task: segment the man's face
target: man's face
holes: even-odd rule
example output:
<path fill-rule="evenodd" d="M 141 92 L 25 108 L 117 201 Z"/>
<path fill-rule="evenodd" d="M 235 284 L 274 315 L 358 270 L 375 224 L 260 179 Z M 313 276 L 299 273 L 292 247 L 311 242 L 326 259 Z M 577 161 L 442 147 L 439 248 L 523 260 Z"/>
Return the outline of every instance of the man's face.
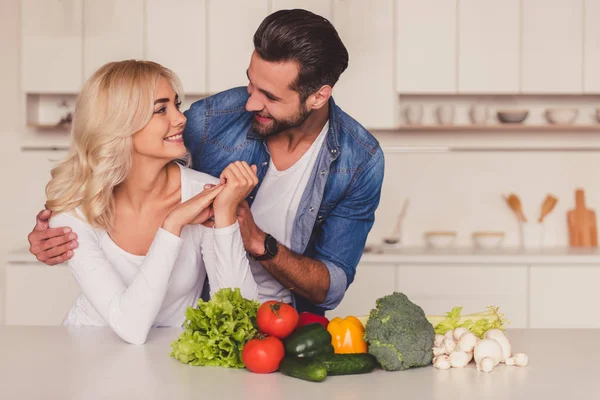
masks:
<path fill-rule="evenodd" d="M 247 110 L 254 113 L 253 130 L 263 137 L 273 136 L 285 130 L 301 126 L 311 113 L 305 102 L 301 103 L 299 93 L 289 88 L 298 75 L 298 67 L 296 62 L 288 62 L 274 63 L 262 60 L 254 51 L 247 73 L 249 81 L 248 88 L 249 98 L 246 105 Z"/>

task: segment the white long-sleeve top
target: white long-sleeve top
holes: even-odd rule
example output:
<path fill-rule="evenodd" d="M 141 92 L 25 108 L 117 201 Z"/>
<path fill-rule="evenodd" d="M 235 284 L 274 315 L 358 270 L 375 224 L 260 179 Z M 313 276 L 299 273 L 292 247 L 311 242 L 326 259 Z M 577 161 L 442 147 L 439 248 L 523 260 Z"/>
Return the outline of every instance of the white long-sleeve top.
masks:
<path fill-rule="evenodd" d="M 62 324 L 66 325 L 109 326 L 125 341 L 136 344 L 145 343 L 150 327 L 163 326 L 182 326 L 185 320 L 185 312 L 188 306 L 195 306 L 200 295 L 207 275 L 211 284 L 211 294 L 224 287 L 240 288 L 243 298 L 258 299 L 258 288 L 251 272 L 244 248 L 238 223 L 224 228 L 208 228 L 201 225 L 188 225 L 184 227 L 179 237 L 159 228 L 146 256 L 133 255 L 123 250 L 113 241 L 105 230 L 94 228 L 87 222 L 78 209 L 79 218 L 69 213 L 64 213 L 51 217 L 50 227 L 69 226 L 78 236 L 79 245 L 68 264 L 82 292 Z M 201 192 L 207 183 L 216 184 L 219 179 L 181 166 L 181 192 L 182 202 Z"/>

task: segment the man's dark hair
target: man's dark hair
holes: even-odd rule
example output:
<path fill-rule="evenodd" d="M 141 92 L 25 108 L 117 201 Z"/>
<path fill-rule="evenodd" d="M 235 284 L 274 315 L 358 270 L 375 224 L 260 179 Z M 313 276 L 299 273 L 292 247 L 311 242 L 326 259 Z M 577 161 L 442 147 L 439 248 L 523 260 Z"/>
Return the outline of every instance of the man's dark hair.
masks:
<path fill-rule="evenodd" d="M 299 66 L 299 72 L 296 81 L 292 83 L 291 88 L 299 93 L 302 102 L 324 85 L 334 86 L 341 74 L 348 67 L 348 53 L 337 32 L 331 23 L 325 18 L 308 11 L 300 9 L 278 11 L 265 18 L 255 33 L 253 39 L 256 52 L 261 59 L 270 62 L 296 61 Z"/>

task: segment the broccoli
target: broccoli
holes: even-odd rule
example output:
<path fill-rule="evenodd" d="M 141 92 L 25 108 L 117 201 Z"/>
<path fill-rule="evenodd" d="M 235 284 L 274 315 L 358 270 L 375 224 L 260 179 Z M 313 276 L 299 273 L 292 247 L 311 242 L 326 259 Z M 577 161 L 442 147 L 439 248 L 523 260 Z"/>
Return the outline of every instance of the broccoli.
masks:
<path fill-rule="evenodd" d="M 365 330 L 365 339 L 368 344 L 368 352 L 374 356 L 384 370 L 393 371 L 405 370 L 414 367 L 420 367 L 428 365 L 432 362 L 433 355 L 432 351 L 435 335 L 433 327 L 426 317 L 421 307 L 411 302 L 405 294 L 394 292 L 393 294 L 382 297 L 376 301 L 376 308 L 371 311 Z"/>

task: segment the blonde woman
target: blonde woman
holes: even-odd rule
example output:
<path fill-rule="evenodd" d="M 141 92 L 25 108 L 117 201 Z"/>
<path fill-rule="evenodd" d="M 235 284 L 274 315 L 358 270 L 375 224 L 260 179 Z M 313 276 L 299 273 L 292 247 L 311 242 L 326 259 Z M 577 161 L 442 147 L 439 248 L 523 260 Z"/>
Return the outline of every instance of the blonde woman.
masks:
<path fill-rule="evenodd" d="M 208 274 L 212 293 L 223 287 L 239 287 L 244 297 L 257 300 L 258 290 L 250 270 L 236 216 L 236 208 L 257 183 L 256 168 L 241 162 L 230 164 L 218 179 L 182 166 L 177 161 L 186 157 L 182 134 L 187 118 L 179 111 L 181 91 L 177 77 L 169 70 L 153 62 L 131 60 L 105 64 L 84 85 L 77 101 L 72 130 L 72 142 L 69 157 L 52 170 L 52 178 L 46 188 L 47 206 L 54 214 L 49 223 L 53 227 L 69 227 L 77 237 L 79 244 L 68 264 L 82 292 L 64 321 L 65 325 L 110 326 L 125 342 L 144 344 L 151 326 L 182 326 L 186 308 L 196 303 Z M 214 217 L 214 228 L 208 228 L 201 224 Z M 216 184 L 215 188 L 204 190 L 206 184 Z"/>

